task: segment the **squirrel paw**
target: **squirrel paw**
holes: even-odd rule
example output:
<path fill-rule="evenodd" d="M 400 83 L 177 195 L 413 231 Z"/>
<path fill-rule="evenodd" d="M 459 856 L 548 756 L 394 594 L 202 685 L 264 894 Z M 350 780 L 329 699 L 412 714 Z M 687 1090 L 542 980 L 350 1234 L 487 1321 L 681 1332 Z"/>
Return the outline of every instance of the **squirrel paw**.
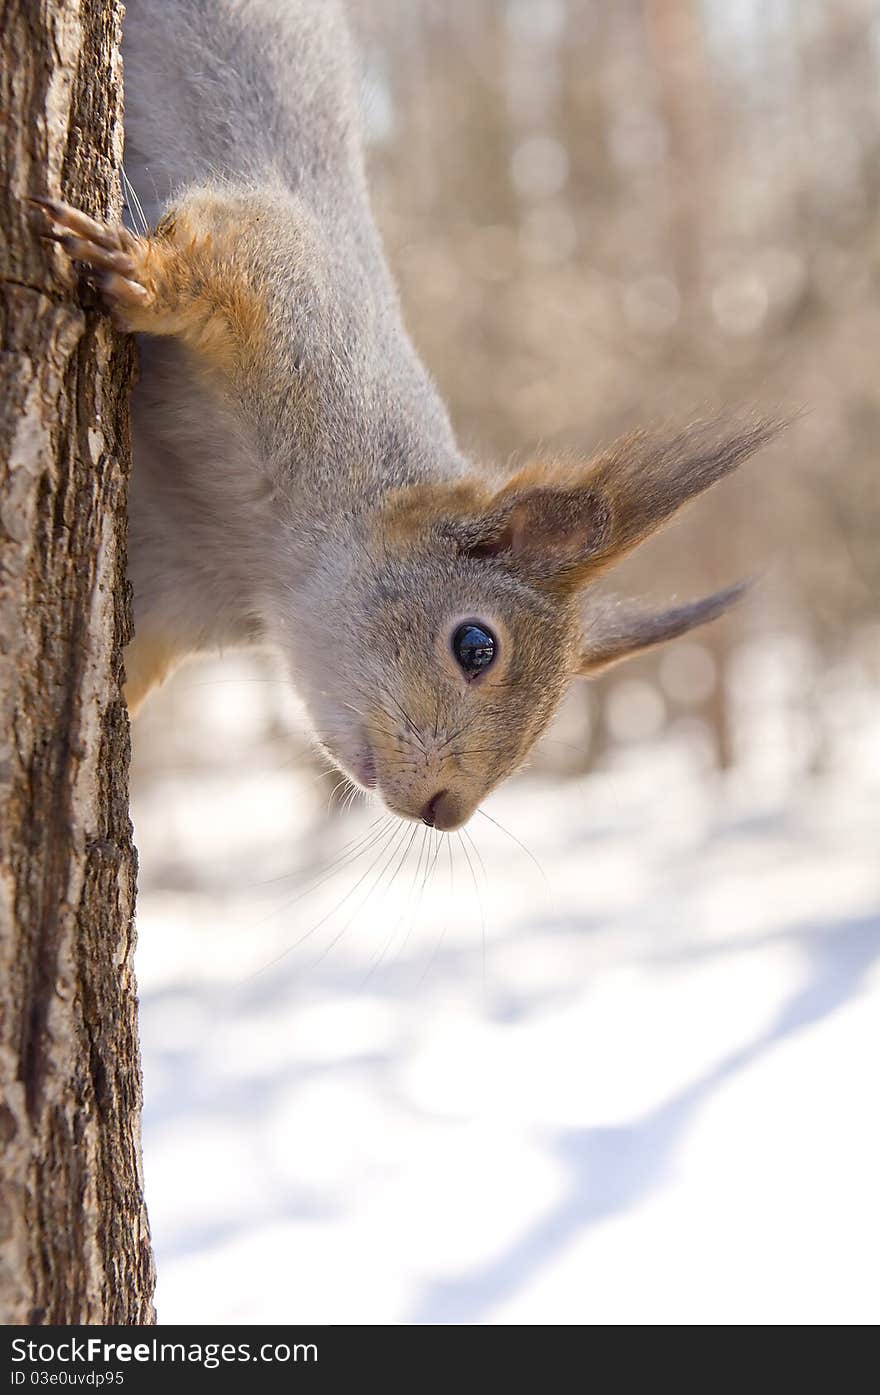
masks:
<path fill-rule="evenodd" d="M 84 263 L 94 271 L 100 290 L 117 327 L 126 331 L 135 327 L 132 320 L 151 305 L 152 293 L 147 283 L 147 243 L 121 226 L 101 223 L 62 202 L 54 199 L 32 198 L 28 202 L 37 207 L 53 226 L 53 230 L 42 235 L 47 239 L 58 243 L 72 259 Z"/>
<path fill-rule="evenodd" d="M 235 236 L 229 236 L 225 226 L 232 221 L 226 205 L 196 200 L 194 208 L 168 212 L 153 235 L 140 237 L 117 224 L 104 224 L 56 199 L 32 198 L 31 202 L 46 221 L 42 236 L 59 244 L 70 258 L 90 267 L 116 326 L 125 331 L 177 337 L 195 353 L 203 367 L 227 380 L 248 369 L 266 338 L 265 299 L 260 294 L 246 259 L 242 272 Z"/>

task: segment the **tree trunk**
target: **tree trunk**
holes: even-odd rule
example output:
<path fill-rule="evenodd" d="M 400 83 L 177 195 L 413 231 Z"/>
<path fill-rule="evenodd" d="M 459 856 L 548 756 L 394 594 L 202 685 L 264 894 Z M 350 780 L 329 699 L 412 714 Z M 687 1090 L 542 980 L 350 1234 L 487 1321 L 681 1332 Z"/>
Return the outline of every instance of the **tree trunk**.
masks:
<path fill-rule="evenodd" d="M 131 353 L 50 243 L 41 241 L 25 201 L 29 194 L 59 196 L 97 215 L 119 214 L 121 144 L 121 4 L 116 0 L 2 0 L 0 7 L 0 79 L 5 186 L 0 192 L 2 247 L 0 446 L 0 1144 L 0 1323 L 151 1323 L 153 1268 L 143 1193 L 140 1151 L 141 1086 L 132 952 L 136 861 L 128 812 L 129 721 L 120 696 L 121 652 L 130 624 L 125 572 L 125 505 L 129 458 L 127 403 Z"/>

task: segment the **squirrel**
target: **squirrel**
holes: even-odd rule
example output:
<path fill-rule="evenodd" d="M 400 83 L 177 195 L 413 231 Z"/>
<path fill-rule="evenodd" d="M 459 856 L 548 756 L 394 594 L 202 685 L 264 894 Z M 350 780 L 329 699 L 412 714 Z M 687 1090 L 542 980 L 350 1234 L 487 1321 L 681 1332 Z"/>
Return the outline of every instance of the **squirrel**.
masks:
<path fill-rule="evenodd" d="M 284 656 L 320 746 L 352 782 L 378 793 L 390 811 L 447 832 L 461 827 L 491 790 L 522 765 L 572 681 L 714 619 L 740 596 L 741 585 L 658 614 L 593 597 L 594 582 L 691 499 L 734 469 L 776 431 L 772 422 L 691 426 L 666 438 L 637 432 L 591 459 L 541 458 L 507 472 L 463 455 L 444 405 L 410 340 L 369 201 L 359 114 L 356 61 L 342 6 L 335 0 L 139 0 L 129 6 L 124 25 L 125 165 L 135 188 L 146 195 L 145 230 L 102 222 L 55 199 L 35 199 L 63 253 L 89 269 L 117 326 L 138 336 L 141 368 L 132 401 L 133 467 L 129 511 L 135 635 L 125 657 L 130 711 L 188 654 L 247 644 L 275 645 Z"/>

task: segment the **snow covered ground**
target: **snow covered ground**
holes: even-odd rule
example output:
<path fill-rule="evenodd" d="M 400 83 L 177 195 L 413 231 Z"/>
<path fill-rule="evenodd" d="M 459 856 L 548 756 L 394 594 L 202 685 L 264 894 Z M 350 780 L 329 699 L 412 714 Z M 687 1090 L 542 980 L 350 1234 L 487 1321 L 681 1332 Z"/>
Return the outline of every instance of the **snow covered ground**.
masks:
<path fill-rule="evenodd" d="M 158 1305 L 161 1322 L 847 1322 L 880 1320 L 880 1091 L 880 757 L 876 705 L 863 701 L 834 776 L 809 779 L 760 760 L 720 781 L 704 777 L 691 748 L 678 740 L 630 745 L 604 773 L 572 781 L 523 776 L 490 799 L 486 811 L 530 851 L 482 817 L 469 828 L 480 853 L 452 838 L 439 848 L 419 831 L 390 887 L 404 842 L 383 847 L 374 809 L 326 819 L 328 784 L 291 767 L 264 732 L 266 687 L 230 678 L 203 684 L 191 669 L 145 719 L 168 758 L 137 780 L 134 813 L 142 865 L 138 954 L 145 1080 L 145 1171 L 159 1273 Z M 320 870 L 337 855 L 342 865 L 323 883 Z M 383 881 L 360 903 L 390 855 Z"/>

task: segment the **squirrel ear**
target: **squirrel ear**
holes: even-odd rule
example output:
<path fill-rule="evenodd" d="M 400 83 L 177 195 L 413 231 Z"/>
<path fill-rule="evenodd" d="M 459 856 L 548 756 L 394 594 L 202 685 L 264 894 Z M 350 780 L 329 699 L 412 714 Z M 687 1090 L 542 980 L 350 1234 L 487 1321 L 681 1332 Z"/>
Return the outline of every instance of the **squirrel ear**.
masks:
<path fill-rule="evenodd" d="M 610 526 L 610 514 L 607 504 L 597 492 L 586 487 L 558 488 L 547 485 L 510 493 L 508 489 L 503 490 L 503 500 L 486 513 L 457 526 L 459 547 L 470 555 L 480 557 L 503 556 L 535 582 L 555 584 L 600 551 L 606 542 Z"/>
<path fill-rule="evenodd" d="M 638 653 L 680 636 L 697 627 L 714 620 L 740 601 L 751 585 L 748 580 L 733 585 L 699 600 L 660 612 L 650 613 L 639 607 L 607 597 L 594 598 L 584 616 L 584 640 L 578 671 L 581 676 L 592 677 L 617 663 Z"/>
<path fill-rule="evenodd" d="M 475 473 L 457 481 L 406 486 L 391 496 L 384 520 L 386 538 L 411 539 L 432 532 L 448 539 L 459 551 L 473 557 L 495 557 L 541 587 L 562 595 L 584 587 L 664 524 L 686 502 L 717 482 L 778 433 L 782 424 L 760 421 L 738 426 L 699 422 L 667 438 L 636 432 L 584 464 L 568 460 L 534 461 L 494 490 L 490 480 Z"/>
<path fill-rule="evenodd" d="M 573 591 L 592 581 L 665 523 L 684 503 L 717 482 L 778 433 L 779 423 L 763 421 L 735 428 L 700 422 L 665 440 L 642 432 L 629 436 L 584 465 L 567 461 L 535 462 L 521 470 L 483 507 L 456 519 L 452 529 L 461 548 L 473 556 L 499 556 L 543 586 L 559 591 Z"/>

